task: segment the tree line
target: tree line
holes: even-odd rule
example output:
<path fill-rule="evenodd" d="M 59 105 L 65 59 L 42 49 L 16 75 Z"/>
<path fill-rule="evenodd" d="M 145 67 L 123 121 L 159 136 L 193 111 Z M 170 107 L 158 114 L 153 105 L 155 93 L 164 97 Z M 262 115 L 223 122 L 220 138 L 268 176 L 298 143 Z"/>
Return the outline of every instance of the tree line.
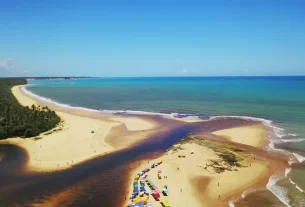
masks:
<path fill-rule="evenodd" d="M 13 86 L 25 84 L 27 83 L 26 79 L 18 78 L 4 78 L 0 80 L 0 139 L 3 139 L 11 137 L 31 137 L 36 136 L 43 132 L 47 131 L 57 126 L 60 121 L 60 117 L 53 111 L 46 107 L 38 107 L 34 105 L 30 107 L 20 105 L 20 104 L 12 93 L 11 89 Z"/>

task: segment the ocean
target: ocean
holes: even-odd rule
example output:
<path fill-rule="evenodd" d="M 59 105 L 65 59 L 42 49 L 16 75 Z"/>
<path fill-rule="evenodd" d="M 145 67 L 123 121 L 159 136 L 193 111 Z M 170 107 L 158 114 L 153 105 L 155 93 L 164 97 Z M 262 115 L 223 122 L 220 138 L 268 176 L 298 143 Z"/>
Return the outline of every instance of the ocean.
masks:
<path fill-rule="evenodd" d="M 229 206 L 252 206 L 251 202 L 258 201 L 266 206 L 305 206 L 305 182 L 304 178 L 305 170 L 305 127 L 305 77 L 299 76 L 297 77 L 206 77 L 140 78 L 99 78 L 64 80 L 29 80 L 29 84 L 24 90 L 31 95 L 35 94 L 45 101 L 51 101 L 66 107 L 80 107 L 86 110 L 95 110 L 99 113 L 142 114 L 155 114 L 168 117 L 178 117 L 186 119 L 205 119 L 216 116 L 236 116 L 246 119 L 255 119 L 260 120 L 267 126 L 272 127 L 273 133 L 268 134 L 271 141 L 269 150 L 277 150 L 289 155 L 291 167 L 281 174 L 270 177 L 267 190 L 247 191 L 243 195 L 246 199 L 231 202 Z"/>

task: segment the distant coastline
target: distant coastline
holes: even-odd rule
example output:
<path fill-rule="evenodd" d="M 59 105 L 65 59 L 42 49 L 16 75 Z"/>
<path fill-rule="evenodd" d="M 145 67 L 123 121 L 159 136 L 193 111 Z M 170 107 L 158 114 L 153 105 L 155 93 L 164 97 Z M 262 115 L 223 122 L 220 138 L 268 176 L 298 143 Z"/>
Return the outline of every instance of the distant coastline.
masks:
<path fill-rule="evenodd" d="M 268 120 L 251 117 L 227 116 L 216 116 L 204 121 L 197 118 L 192 120 L 191 117 L 181 117 L 176 114 L 169 114 L 134 111 L 117 111 L 101 115 L 104 117 L 97 116 L 108 124 L 114 124 L 109 130 L 107 134 L 112 136 L 104 136 L 105 148 L 96 155 L 93 149 L 88 148 L 87 152 L 88 154 L 80 159 L 75 157 L 76 153 L 79 149 L 75 151 L 71 150 L 69 152 L 71 156 L 64 158 L 60 161 L 53 158 L 48 155 L 46 156 L 39 153 L 37 144 L 43 144 L 42 146 L 44 153 L 50 143 L 51 138 L 49 136 L 49 141 L 44 144 L 43 139 L 36 140 L 35 143 L 35 154 L 38 152 L 38 156 L 30 153 L 30 157 L 37 157 L 29 161 L 30 169 L 39 171 L 43 170 L 50 171 L 67 169 L 72 167 L 89 159 L 110 153 L 113 149 L 105 147 L 109 145 L 111 147 L 117 147 L 116 150 L 122 149 L 127 147 L 142 140 L 148 139 L 152 134 L 157 133 L 158 135 L 158 123 L 154 121 L 155 115 L 167 118 L 171 120 L 189 124 L 193 124 L 184 121 L 193 122 L 194 120 L 194 124 L 201 124 L 201 122 L 215 123 L 219 120 L 242 120 L 245 122 L 263 123 L 271 126 L 272 122 Z M 95 135 L 101 136 L 99 129 L 105 132 L 105 128 L 100 127 L 101 122 L 98 122 L 98 127 L 93 129 L 94 123 L 90 121 L 85 117 L 91 117 L 98 112 L 104 112 L 99 110 L 87 111 L 82 110 L 82 108 L 61 106 L 60 104 L 54 104 L 54 102 L 38 102 L 35 100 L 36 104 L 47 105 L 56 111 L 61 114 L 72 115 L 71 120 L 76 121 L 76 117 L 79 117 L 78 123 L 74 127 L 66 128 L 64 127 L 73 123 L 67 120 L 63 126 L 64 131 L 72 129 L 75 133 L 74 137 L 81 134 L 85 137 L 88 136 L 85 142 L 79 142 L 81 147 L 85 146 L 87 141 L 92 139 L 94 149 L 101 149 L 100 140 L 94 138 Z M 252 187 L 265 187 L 269 180 L 269 176 L 276 171 L 269 171 L 267 174 L 265 170 L 261 171 L 262 177 L 257 178 L 255 183 L 250 182 Z M 232 199 L 238 198 L 249 185 L 245 184 L 243 187 L 234 191 L 234 195 L 226 196 L 224 193 L 221 201 L 226 201 L 226 204 Z M 127 138 L 131 139 L 129 143 L 128 142 L 122 143 L 123 139 L 115 140 L 111 139 L 113 134 L 117 135 L 126 129 L 132 134 Z M 24 94 L 20 87 L 18 87 L 16 98 L 23 96 L 23 101 L 29 100 L 28 104 L 33 104 L 33 99 L 28 97 L 28 94 Z M 239 142 L 248 145 L 251 143 L 261 143 L 254 137 L 249 140 L 252 142 L 243 143 L 244 139 L 242 137 L 238 138 L 234 138 L 230 141 Z M 229 134 L 235 131 L 234 126 L 228 126 L 223 128 L 230 131 L 225 131 L 221 134 L 227 141 L 227 136 L 234 136 Z M 58 131 L 52 135 L 56 136 L 62 140 L 66 136 L 61 136 L 62 131 Z M 22 144 L 14 142 L 19 146 L 28 147 L 33 144 Z M 79 131 L 80 126 L 81 125 L 83 130 L 90 132 L 87 134 Z M 271 168 L 275 170 L 283 170 L 285 165 L 284 164 L 279 168 Z M 67 141 L 65 145 L 69 146 L 74 140 Z M 114 116 L 117 112 L 124 116 Z M 92 130 L 96 133 L 93 135 L 89 134 Z M 83 125 L 84 121 L 89 123 L 88 125 Z M 132 172 L 130 177 L 134 177 L 134 172 Z M 166 160 L 166 157 L 159 157 L 162 159 Z M 138 171 L 142 169 L 139 168 L 134 168 Z M 132 120 L 127 116 L 133 116 Z M 218 198 L 211 202 L 217 202 Z M 126 191 L 126 196 L 129 196 L 127 190 Z M 265 143 L 261 146 L 264 146 L 269 143 Z M 195 185 L 191 183 L 188 185 L 192 186 Z M 56 143 L 53 147 L 57 148 Z M 143 117 L 146 117 L 143 123 Z M 218 126 L 213 124 L 210 126 Z M 11 143 L 15 143 L 10 139 Z M 94 144 L 95 141 L 100 142 Z M 60 150 L 57 154 L 61 154 Z M 44 161 L 45 158 L 50 159 Z M 196 197 L 196 202 L 199 202 Z M 232 131 L 229 130 L 233 127 Z M 145 133 L 142 133 L 143 129 Z"/>
<path fill-rule="evenodd" d="M 144 138 L 138 136 L 136 139 L 127 141 L 124 145 L 115 145 L 111 142 L 107 143 L 105 141 L 106 137 L 111 130 L 114 134 L 114 127 L 122 124 L 134 131 L 148 130 L 157 126 L 152 123 L 139 118 L 122 118 L 110 116 L 97 119 L 87 118 L 85 117 L 91 117 L 90 112 L 81 111 L 73 109 L 68 112 L 67 113 L 65 108 L 61 108 L 57 105 L 53 105 L 49 103 L 40 102 L 23 93 L 22 88 L 23 86 L 16 86 L 12 88 L 12 92 L 20 103 L 25 106 L 37 105 L 51 107 L 61 118 L 63 123 L 49 132 L 44 133 L 32 138 L 27 139 L 13 138 L 4 140 L 1 144 L 15 144 L 26 149 L 29 154 L 28 170 L 33 171 L 55 171 L 69 168 L 88 159 L 121 149 Z M 73 142 L 73 147 L 68 151 L 60 146 L 62 145 L 71 146 Z M 86 148 L 83 146 L 89 146 Z"/>

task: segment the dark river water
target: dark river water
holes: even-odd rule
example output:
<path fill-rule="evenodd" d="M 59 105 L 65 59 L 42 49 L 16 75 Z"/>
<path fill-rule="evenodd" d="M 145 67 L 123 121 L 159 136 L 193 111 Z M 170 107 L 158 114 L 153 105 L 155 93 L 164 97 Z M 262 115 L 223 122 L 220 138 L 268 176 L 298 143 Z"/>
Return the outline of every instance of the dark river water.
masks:
<path fill-rule="evenodd" d="M 126 186 L 129 178 L 131 167 L 136 161 L 153 156 L 156 156 L 182 138 L 186 137 L 188 133 L 195 131 L 198 125 L 185 125 L 170 130 L 161 134 L 156 135 L 141 143 L 128 149 L 117 152 L 82 163 L 70 169 L 59 172 L 49 173 L 26 173 L 23 169 L 27 159 L 27 154 L 21 148 L 11 145 L 1 145 L 0 149 L 4 157 L 0 163 L 0 206 L 6 207 L 10 206 L 69 206 L 73 207 L 94 206 L 121 206 L 126 194 Z M 52 202 L 56 204 L 51 205 Z"/>
<path fill-rule="evenodd" d="M 167 130 L 162 130 L 162 133 L 154 135 L 142 142 L 127 149 L 90 160 L 80 164 L 70 169 L 58 172 L 48 173 L 29 173 L 24 171 L 24 167 L 27 161 L 27 155 L 25 151 L 18 147 L 11 145 L 0 145 L 0 153 L 1 157 L 0 166 L 0 207 L 25 207 L 29 206 L 34 207 L 46 206 L 55 207 L 84 207 L 88 206 L 93 207 L 117 207 L 122 206 L 127 193 L 128 182 L 131 177 L 130 173 L 135 165 L 146 159 L 153 159 L 162 154 L 165 150 L 190 133 L 206 133 L 226 128 L 248 124 L 254 122 L 233 118 L 226 118 L 228 119 L 212 120 L 201 123 L 184 124 L 178 123 L 172 124 L 174 121 L 159 120 Z"/>

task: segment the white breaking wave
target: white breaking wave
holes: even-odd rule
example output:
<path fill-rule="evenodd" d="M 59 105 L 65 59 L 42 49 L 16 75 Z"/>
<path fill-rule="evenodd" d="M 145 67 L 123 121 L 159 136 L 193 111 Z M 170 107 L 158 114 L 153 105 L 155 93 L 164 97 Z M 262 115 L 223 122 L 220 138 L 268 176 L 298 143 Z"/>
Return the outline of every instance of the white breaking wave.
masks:
<path fill-rule="evenodd" d="M 286 143 L 293 142 L 300 142 L 305 141 L 305 139 L 303 138 L 297 138 L 293 139 L 282 139 L 280 140 Z"/>
<path fill-rule="evenodd" d="M 293 154 L 300 163 L 301 163 L 305 161 L 305 157 L 296 153 L 293 153 Z"/>
<path fill-rule="evenodd" d="M 48 103 L 62 107 L 71 109 L 82 110 L 93 112 L 99 112 L 99 110 L 92 109 L 83 107 L 76 107 L 66 104 L 60 103 L 48 98 L 38 95 L 35 94 L 27 90 L 25 86 L 21 86 L 21 88 L 22 92 L 31 97 L 37 100 L 39 100 L 43 102 L 44 103 Z"/>
<path fill-rule="evenodd" d="M 196 116 L 187 116 L 180 119 L 187 120 L 198 120 L 198 121 L 202 120 L 200 117 Z"/>
<path fill-rule="evenodd" d="M 294 137 L 298 136 L 298 134 L 294 134 L 290 133 L 287 135 Z"/>
<path fill-rule="evenodd" d="M 25 94 L 35 99 L 40 100 L 45 103 L 48 103 L 56 105 L 62 107 L 70 109 L 79 110 L 83 110 L 93 112 L 97 112 L 101 114 L 118 114 L 141 115 L 155 115 L 170 119 L 176 119 L 178 118 L 182 120 L 205 120 L 203 119 L 202 119 L 198 116 L 188 114 L 170 113 L 148 112 L 144 111 L 126 110 L 99 110 L 83 107 L 77 107 L 55 101 L 51 99 L 37 95 L 27 90 L 26 86 L 22 86 L 21 89 Z M 258 121 L 271 128 L 272 128 L 277 137 L 279 138 L 283 137 L 284 133 L 284 129 L 281 128 L 273 125 L 271 120 L 266 119 L 247 116 L 214 116 L 210 117 L 210 119 L 211 120 L 218 118 L 235 118 L 247 120 Z M 288 152 L 284 150 L 275 148 L 274 143 L 276 142 L 273 138 L 273 140 L 269 137 L 270 142 L 269 147 L 273 149 L 274 150 L 279 151 L 287 155 L 288 155 Z M 289 162 L 290 165 L 291 164 L 295 162 L 296 160 L 291 158 Z M 296 157 L 298 161 L 300 161 L 300 157 Z M 290 134 L 293 136 L 296 134 Z"/>
<path fill-rule="evenodd" d="M 144 111 L 126 110 L 99 110 L 83 107 L 77 107 L 55 101 L 51 99 L 38 95 L 35 94 L 27 90 L 25 86 L 22 86 L 21 89 L 25 94 L 33 98 L 41 101 L 44 103 L 48 103 L 62 107 L 70 109 L 79 110 L 83 110 L 93 112 L 97 112 L 101 114 L 118 114 L 139 115 L 155 115 L 170 119 L 176 119 L 178 118 L 182 120 L 199 120 L 197 121 L 203 120 L 198 116 L 185 114 L 173 113 L 168 113 L 148 112 Z M 179 116 L 183 116 L 184 117 L 179 117 Z"/>
<path fill-rule="evenodd" d="M 269 180 L 266 186 L 268 190 L 274 194 L 278 199 L 288 207 L 291 207 L 290 204 L 291 201 L 290 200 L 288 197 L 288 192 L 286 188 L 281 186 L 276 185 L 278 181 L 280 181 L 282 179 L 281 176 L 276 175 L 272 175 L 269 179 Z"/>
<path fill-rule="evenodd" d="M 290 183 L 295 185 L 297 183 L 294 182 L 289 178 Z"/>
<path fill-rule="evenodd" d="M 97 112 L 101 114 L 119 114 L 142 115 L 155 115 L 170 119 L 178 119 L 176 118 L 187 120 L 205 120 L 195 115 L 182 114 L 176 113 L 168 113 L 148 112 L 144 111 L 122 110 L 99 110 L 82 107 L 75 107 L 70 105 L 57 102 L 51 99 L 40 96 L 33 93 L 27 90 L 25 86 L 22 86 L 21 89 L 24 93 L 35 99 L 41 100 L 42 102 L 49 103 L 62 107 L 79 110 L 83 110 L 93 112 Z M 283 137 L 288 136 L 295 137 L 299 135 L 295 134 L 286 134 L 284 129 L 273 125 L 273 121 L 266 119 L 247 116 L 213 116 L 208 119 L 212 120 L 218 118 L 235 118 L 247 120 L 258 121 L 262 123 L 266 126 L 272 129 L 277 138 L 284 142 L 294 142 L 305 141 L 305 139 L 282 139 Z M 269 191 L 273 193 L 279 200 L 287 206 L 290 207 L 290 201 L 287 194 L 287 189 L 284 187 L 275 184 L 282 179 L 275 175 L 272 175 L 269 179 L 269 181 L 266 187 Z M 291 155 L 292 154 L 284 150 L 275 148 L 274 143 L 277 143 L 277 141 L 269 137 L 270 142 L 269 147 L 274 150 L 282 152 L 287 155 Z M 294 157 L 300 162 L 305 161 L 305 157 L 302 156 L 295 153 L 293 153 Z M 235 201 L 230 201 L 229 204 L 230 207 L 235 207 Z M 285 175 L 287 176 L 291 170 L 291 168 L 287 168 L 285 171 Z M 289 162 L 290 165 L 297 160 L 291 158 Z M 245 192 L 240 196 L 244 198 L 248 193 Z M 296 188 L 302 192 L 304 192 L 300 187 L 296 185 Z M 294 182 L 290 180 L 292 183 Z"/>
<path fill-rule="evenodd" d="M 304 190 L 301 188 L 294 182 L 289 178 L 290 183 L 295 186 L 295 188 L 299 190 L 300 192 L 304 193 Z"/>
<path fill-rule="evenodd" d="M 222 118 L 235 118 L 247 120 L 259 121 L 265 124 L 270 126 L 272 123 L 272 121 L 267 119 L 253 117 L 247 116 L 214 116 L 209 119 Z"/>
<path fill-rule="evenodd" d="M 276 136 L 280 138 L 287 136 L 288 135 L 284 132 L 285 130 L 284 129 L 279 127 L 273 126 L 273 130 Z"/>
<path fill-rule="evenodd" d="M 296 187 L 300 192 L 304 193 L 304 191 L 305 190 L 301 189 L 297 184 Z"/>
<path fill-rule="evenodd" d="M 291 168 L 286 168 L 285 171 L 285 176 L 289 176 L 287 175 L 291 172 Z"/>
<path fill-rule="evenodd" d="M 235 201 L 230 201 L 229 203 L 229 207 L 235 207 Z"/>
<path fill-rule="evenodd" d="M 273 150 L 273 151 L 277 151 L 285 155 L 289 158 L 288 164 L 291 165 L 294 163 L 298 162 L 298 161 L 292 153 L 287 151 L 283 149 L 276 148 L 273 144 L 278 142 L 274 141 L 274 139 L 269 138 L 270 143 L 269 144 L 269 148 Z"/>

